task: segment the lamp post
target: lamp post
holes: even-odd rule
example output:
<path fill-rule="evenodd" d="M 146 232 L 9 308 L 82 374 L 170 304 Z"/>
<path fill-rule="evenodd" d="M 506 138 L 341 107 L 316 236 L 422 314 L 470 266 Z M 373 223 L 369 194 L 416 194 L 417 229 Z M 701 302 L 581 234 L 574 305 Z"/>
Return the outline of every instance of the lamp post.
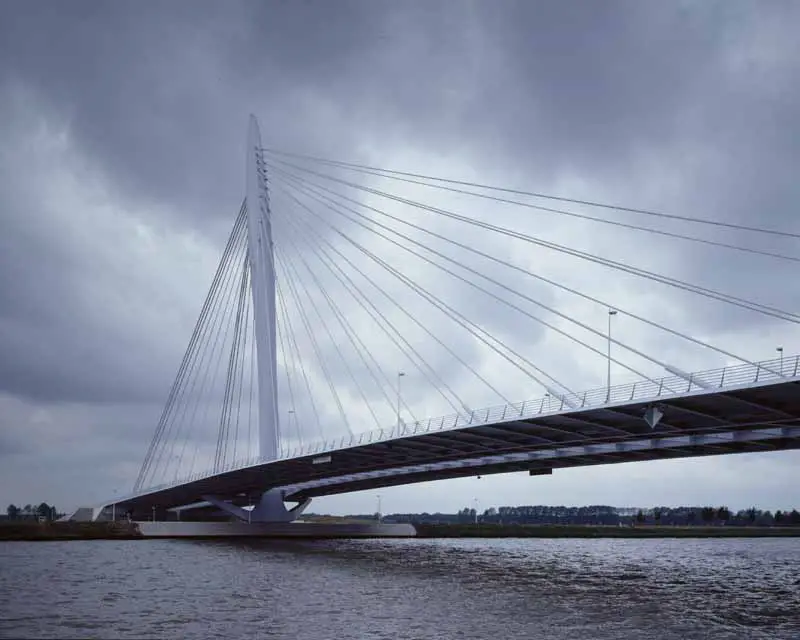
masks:
<path fill-rule="evenodd" d="M 400 428 L 401 420 L 400 416 L 401 412 L 401 379 L 405 376 L 405 372 L 398 372 L 397 377 L 397 429 L 398 437 L 400 434 Z"/>
<path fill-rule="evenodd" d="M 782 346 L 778 346 L 775 350 L 779 353 L 780 361 L 780 375 L 783 376 L 783 348 Z"/>
<path fill-rule="evenodd" d="M 377 493 L 377 507 L 378 523 L 382 522 L 381 501 L 381 495 Z"/>
<path fill-rule="evenodd" d="M 607 361 L 607 397 L 606 402 L 610 401 L 611 375 L 611 332 L 612 326 L 611 321 L 612 317 L 616 315 L 617 311 L 612 309 L 608 309 L 608 326 Z"/>

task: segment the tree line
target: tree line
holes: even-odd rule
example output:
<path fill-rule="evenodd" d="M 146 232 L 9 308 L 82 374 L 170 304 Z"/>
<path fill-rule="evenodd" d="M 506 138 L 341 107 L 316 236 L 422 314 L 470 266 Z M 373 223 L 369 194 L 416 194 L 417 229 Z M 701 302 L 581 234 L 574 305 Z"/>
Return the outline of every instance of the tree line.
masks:
<path fill-rule="evenodd" d="M 621 509 L 602 505 L 578 507 L 538 506 L 527 506 L 490 508 L 480 512 L 467 506 L 456 513 L 423 513 L 385 514 L 382 518 L 384 522 L 450 523 L 533 524 L 635 525 L 639 524 L 689 526 L 729 525 L 734 526 L 800 526 L 800 513 L 797 509 L 770 511 L 753 507 L 734 512 L 726 506 L 680 507 L 676 508 L 656 507 L 645 509 Z"/>
<path fill-rule="evenodd" d="M 800 512 L 796 509 L 789 511 L 776 510 L 773 514 L 770 510 L 761 510 L 754 507 L 733 512 L 726 506 L 717 507 L 705 506 L 676 512 L 672 510 L 661 508 L 654 508 L 650 513 L 646 514 L 642 511 L 637 512 L 635 520 L 639 523 L 651 521 L 658 524 L 677 524 L 676 519 L 685 520 L 685 524 L 728 524 L 740 526 L 755 525 L 763 526 L 784 525 L 800 525 Z"/>
<path fill-rule="evenodd" d="M 48 521 L 53 521 L 62 515 L 57 510 L 55 506 L 42 502 L 37 506 L 29 504 L 22 507 L 11 504 L 7 507 L 6 511 L 7 519 L 11 520 L 32 519 L 38 519 L 42 518 Z"/>

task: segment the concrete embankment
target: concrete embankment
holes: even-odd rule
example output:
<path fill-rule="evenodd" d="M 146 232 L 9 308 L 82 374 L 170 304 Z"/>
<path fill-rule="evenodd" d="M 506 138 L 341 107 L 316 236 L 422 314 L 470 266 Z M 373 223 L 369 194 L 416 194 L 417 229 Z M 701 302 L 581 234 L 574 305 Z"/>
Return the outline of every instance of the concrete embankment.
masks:
<path fill-rule="evenodd" d="M 32 522 L 16 522 L 12 521 L 0 523 L 0 541 L 8 541 L 12 540 L 23 541 L 74 540 L 123 539 L 130 539 L 141 538 L 142 534 L 135 523 L 121 522 L 48 522 L 44 523 Z"/>
<path fill-rule="evenodd" d="M 415 525 L 418 538 L 700 538 L 743 537 L 751 538 L 762 537 L 800 537 L 800 527 L 786 527 L 686 526 L 637 526 L 633 527 L 578 525 L 450 524 L 426 524 L 419 523 Z"/>
<path fill-rule="evenodd" d="M 331 539 L 380 538 L 398 538 L 413 537 L 417 534 L 411 524 L 393 524 L 345 522 L 329 522 L 325 523 L 296 521 L 288 523 L 251 523 L 233 521 L 229 522 L 141 522 L 137 524 L 144 538 L 218 538 Z"/>
<path fill-rule="evenodd" d="M 47 523 L 25 522 L 0 522 L 0 541 L 97 540 L 122 540 L 156 538 L 215 538 L 238 537 L 303 538 L 309 539 L 340 538 L 412 537 L 425 538 L 706 538 L 737 538 L 800 537 L 800 527 L 648 526 L 627 527 L 580 525 L 415 524 L 413 528 L 409 525 L 350 523 L 255 525 L 243 523 L 199 523 L 57 522 Z"/>
<path fill-rule="evenodd" d="M 331 523 L 307 523 L 301 522 L 281 523 L 207 522 L 70 522 L 47 523 L 23 522 L 0 523 L 0 541 L 94 540 L 105 539 L 110 540 L 164 538 L 303 538 L 307 539 L 364 538 L 390 538 L 413 537 L 417 534 L 411 524 L 390 524 L 345 522 Z"/>

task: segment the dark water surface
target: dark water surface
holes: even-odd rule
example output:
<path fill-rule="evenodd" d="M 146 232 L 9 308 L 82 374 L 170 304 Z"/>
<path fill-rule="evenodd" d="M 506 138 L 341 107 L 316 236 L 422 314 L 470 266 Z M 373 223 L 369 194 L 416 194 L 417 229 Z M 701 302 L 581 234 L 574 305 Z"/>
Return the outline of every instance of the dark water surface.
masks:
<path fill-rule="evenodd" d="M 373 639 L 377 638 L 462 639 L 682 639 L 686 638 L 800 640 L 800 539 L 635 540 L 524 540 L 296 541 L 109 541 L 0 543 L 0 636 L 26 638 L 210 638 Z"/>

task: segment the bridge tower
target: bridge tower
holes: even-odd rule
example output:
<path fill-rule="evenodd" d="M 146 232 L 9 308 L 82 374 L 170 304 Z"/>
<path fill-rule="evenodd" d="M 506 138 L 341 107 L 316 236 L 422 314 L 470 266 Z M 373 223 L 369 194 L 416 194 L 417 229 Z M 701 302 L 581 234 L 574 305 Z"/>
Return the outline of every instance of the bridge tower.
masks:
<path fill-rule="evenodd" d="M 276 303 L 276 278 L 268 183 L 259 127 L 255 115 L 250 115 L 247 140 L 246 183 L 246 202 L 247 214 L 248 254 L 253 305 L 258 381 L 259 431 L 259 457 L 266 460 L 277 459 L 280 447 L 280 435 L 277 388 Z"/>
<path fill-rule="evenodd" d="M 252 114 L 249 120 L 246 162 L 246 209 L 248 244 L 248 258 L 253 307 L 258 383 L 259 429 L 259 457 L 266 461 L 277 460 L 280 449 L 280 431 L 277 386 L 276 276 L 267 171 L 263 156 L 261 137 L 257 119 Z M 284 503 L 282 489 L 268 489 L 251 510 L 247 511 L 229 501 L 214 495 L 203 495 L 205 500 L 241 520 L 251 522 L 288 522 L 297 518 L 312 501 L 307 499 L 289 510 Z"/>

